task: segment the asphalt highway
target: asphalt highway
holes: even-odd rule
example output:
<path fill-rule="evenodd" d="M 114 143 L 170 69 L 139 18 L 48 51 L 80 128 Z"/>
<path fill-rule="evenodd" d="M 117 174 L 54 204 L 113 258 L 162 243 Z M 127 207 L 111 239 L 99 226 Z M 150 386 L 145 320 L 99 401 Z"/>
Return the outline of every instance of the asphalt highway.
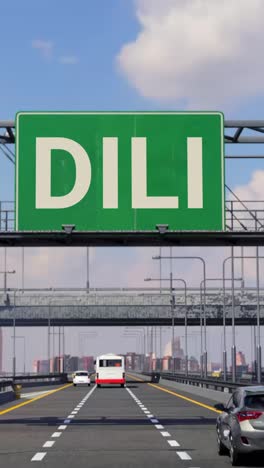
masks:
<path fill-rule="evenodd" d="M 74 387 L 70 384 L 56 388 L 30 389 L 31 395 L 0 407 L 0 467 L 21 468 L 37 465 L 53 468 L 86 467 L 120 467 L 124 468 L 150 466 L 154 468 L 158 467 L 219 468 L 231 466 L 228 456 L 218 457 L 215 433 L 215 422 L 217 415 L 212 401 L 183 392 L 179 393 L 163 386 L 132 381 L 124 389 L 117 387 Z M 263 459 L 248 457 L 243 466 L 257 467 L 264 466 Z"/>

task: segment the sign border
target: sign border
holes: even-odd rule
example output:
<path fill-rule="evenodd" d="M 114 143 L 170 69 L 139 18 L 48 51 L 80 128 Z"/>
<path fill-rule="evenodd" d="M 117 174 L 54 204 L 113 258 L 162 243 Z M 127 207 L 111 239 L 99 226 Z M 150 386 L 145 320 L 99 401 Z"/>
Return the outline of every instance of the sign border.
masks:
<path fill-rule="evenodd" d="M 18 231 L 18 191 L 19 153 L 18 147 L 19 133 L 19 117 L 26 115 L 117 115 L 115 114 L 124 115 L 216 115 L 220 117 L 221 129 L 221 168 L 222 190 L 222 231 L 225 231 L 225 174 L 224 151 L 224 113 L 220 111 L 178 111 L 20 111 L 16 113 L 15 126 L 16 130 L 15 153 L 16 156 L 15 161 L 15 230 Z M 171 232 L 180 232 L 176 230 L 169 230 Z M 193 231 L 185 231 L 189 233 Z M 43 232 L 49 232 L 48 230 Z"/>

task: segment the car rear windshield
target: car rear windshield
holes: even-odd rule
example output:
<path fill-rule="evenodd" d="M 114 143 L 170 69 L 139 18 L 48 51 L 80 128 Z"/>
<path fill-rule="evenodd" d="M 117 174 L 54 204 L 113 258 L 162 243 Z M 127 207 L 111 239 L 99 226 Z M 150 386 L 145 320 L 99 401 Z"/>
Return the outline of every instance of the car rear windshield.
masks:
<path fill-rule="evenodd" d="M 248 408 L 253 409 L 260 410 L 264 411 L 264 394 L 257 394 L 255 395 L 247 395 L 245 398 L 245 406 Z"/>
<path fill-rule="evenodd" d="M 99 363 L 99 367 L 121 367 L 122 365 L 122 360 L 120 359 L 109 359 L 105 360 L 100 360 Z"/>
<path fill-rule="evenodd" d="M 89 374 L 86 372 L 76 372 L 76 374 L 74 375 L 79 376 L 86 376 Z"/>

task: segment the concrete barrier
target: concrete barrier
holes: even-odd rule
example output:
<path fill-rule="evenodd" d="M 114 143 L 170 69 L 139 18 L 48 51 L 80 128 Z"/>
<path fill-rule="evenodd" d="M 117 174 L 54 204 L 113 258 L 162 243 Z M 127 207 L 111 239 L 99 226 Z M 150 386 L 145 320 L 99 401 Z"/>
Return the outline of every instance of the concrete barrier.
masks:
<path fill-rule="evenodd" d="M 159 384 L 176 391 L 183 392 L 190 394 L 190 396 L 196 396 L 211 400 L 216 403 L 223 403 L 223 404 L 227 403 L 231 396 L 227 388 L 227 392 L 223 391 L 219 391 L 203 387 L 195 386 L 189 384 L 185 384 L 169 380 L 164 379 L 160 378 Z M 142 379 L 147 380 L 151 383 L 151 378 L 145 375 L 133 372 L 134 373 L 130 372 L 130 374 Z"/>
<path fill-rule="evenodd" d="M 11 386 L 9 388 L 8 386 L 5 390 L 1 391 L 0 392 L 0 405 L 11 401 L 15 400 L 16 396 L 15 397 L 15 392 L 13 390 Z"/>

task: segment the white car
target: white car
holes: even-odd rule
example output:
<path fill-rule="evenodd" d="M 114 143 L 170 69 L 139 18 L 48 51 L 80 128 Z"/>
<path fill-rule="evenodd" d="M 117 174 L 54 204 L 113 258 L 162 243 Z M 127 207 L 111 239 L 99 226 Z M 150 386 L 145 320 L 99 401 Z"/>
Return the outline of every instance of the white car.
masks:
<path fill-rule="evenodd" d="M 88 385 L 89 387 L 91 383 L 90 379 L 89 374 L 87 371 L 79 370 L 81 371 L 76 371 L 73 375 L 73 385 L 75 386 L 81 384 Z"/>

